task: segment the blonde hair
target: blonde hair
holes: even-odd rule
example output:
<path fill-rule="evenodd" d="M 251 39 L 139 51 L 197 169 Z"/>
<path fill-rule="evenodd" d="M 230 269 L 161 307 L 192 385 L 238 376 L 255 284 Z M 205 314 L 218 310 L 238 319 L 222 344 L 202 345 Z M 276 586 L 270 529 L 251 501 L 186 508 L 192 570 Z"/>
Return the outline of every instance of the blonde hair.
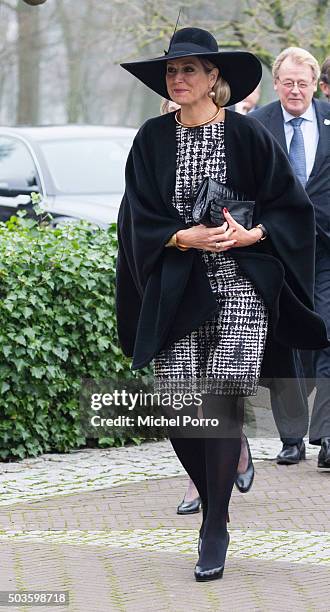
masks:
<path fill-rule="evenodd" d="M 223 107 L 227 104 L 230 99 L 231 95 L 231 90 L 229 85 L 227 81 L 223 78 L 219 72 L 218 77 L 212 89 L 216 96 L 213 99 L 215 103 L 218 107 Z M 217 66 L 207 59 L 199 58 L 199 60 L 203 66 L 204 70 L 208 73 L 215 68 L 219 68 Z"/>
<path fill-rule="evenodd" d="M 181 107 L 173 101 L 165 98 L 162 98 L 162 100 L 160 106 L 160 114 L 163 115 L 174 111 Z M 172 107 L 174 106 L 175 108 Z"/>
<path fill-rule="evenodd" d="M 318 81 L 320 74 L 320 69 L 319 64 L 315 57 L 311 53 L 306 50 L 302 48 L 296 47 L 288 47 L 281 52 L 276 58 L 273 64 L 272 69 L 273 79 L 277 80 L 280 67 L 285 59 L 290 58 L 297 64 L 302 64 L 309 65 L 312 70 L 314 80 Z"/>

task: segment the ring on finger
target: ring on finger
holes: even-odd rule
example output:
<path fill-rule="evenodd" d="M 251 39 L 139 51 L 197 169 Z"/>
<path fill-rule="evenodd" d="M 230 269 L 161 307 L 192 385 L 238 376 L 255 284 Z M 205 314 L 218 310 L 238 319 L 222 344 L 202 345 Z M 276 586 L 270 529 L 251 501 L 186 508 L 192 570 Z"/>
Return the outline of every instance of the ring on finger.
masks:
<path fill-rule="evenodd" d="M 221 247 L 221 243 L 220 242 L 216 242 L 215 244 L 215 248 L 220 248 Z"/>

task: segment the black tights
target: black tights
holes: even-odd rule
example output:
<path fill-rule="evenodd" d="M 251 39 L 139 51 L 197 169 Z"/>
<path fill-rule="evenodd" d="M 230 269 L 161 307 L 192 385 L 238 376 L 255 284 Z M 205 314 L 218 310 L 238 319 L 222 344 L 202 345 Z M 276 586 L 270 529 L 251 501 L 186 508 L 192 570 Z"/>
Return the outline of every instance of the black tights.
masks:
<path fill-rule="evenodd" d="M 218 432 L 218 437 L 194 438 L 174 437 L 170 436 L 171 443 L 180 461 L 197 488 L 202 501 L 203 509 L 203 521 L 201 529 L 202 543 L 199 565 L 212 568 L 224 563 L 227 545 L 227 517 L 229 503 L 236 475 L 241 446 L 240 436 L 241 432 L 242 414 L 241 407 L 235 398 L 216 396 L 208 396 L 207 404 L 203 406 L 203 416 L 212 417 L 216 416 L 226 424 L 223 431 Z"/>

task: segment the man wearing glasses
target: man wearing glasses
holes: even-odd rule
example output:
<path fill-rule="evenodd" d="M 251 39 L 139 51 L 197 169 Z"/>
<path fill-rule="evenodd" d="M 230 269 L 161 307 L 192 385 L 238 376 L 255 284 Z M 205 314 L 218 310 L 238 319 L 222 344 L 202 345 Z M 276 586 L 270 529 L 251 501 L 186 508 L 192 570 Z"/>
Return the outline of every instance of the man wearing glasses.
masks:
<path fill-rule="evenodd" d="M 297 177 L 301 182 L 314 206 L 317 226 L 315 277 L 315 308 L 327 324 L 330 337 L 330 107 L 328 103 L 313 98 L 320 75 L 320 69 L 317 60 L 306 50 L 296 47 L 290 47 L 281 52 L 275 60 L 273 67 L 274 88 L 280 99 L 255 111 L 251 114 L 267 127 L 283 148 L 291 163 Z M 274 381 L 274 387 L 271 391 L 272 408 L 275 420 L 281 436 L 283 447 L 277 458 L 279 464 L 294 464 L 305 458 L 305 448 L 303 439 L 308 427 L 308 411 L 306 385 L 301 381 L 301 396 L 292 399 L 289 387 L 279 381 Z M 297 353 L 297 367 L 303 378 L 301 356 L 304 364 L 305 376 L 316 376 L 316 391 L 309 435 L 311 443 L 321 446 L 318 458 L 318 468 L 330 469 L 330 348 L 318 351 Z"/>

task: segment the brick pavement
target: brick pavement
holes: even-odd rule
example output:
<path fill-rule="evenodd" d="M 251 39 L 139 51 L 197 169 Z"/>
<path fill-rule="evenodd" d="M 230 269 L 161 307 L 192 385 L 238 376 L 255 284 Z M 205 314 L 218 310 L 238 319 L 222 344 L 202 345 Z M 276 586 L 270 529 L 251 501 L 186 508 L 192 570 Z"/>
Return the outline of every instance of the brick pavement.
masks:
<path fill-rule="evenodd" d="M 71 600 L 69 610 L 73 612 L 135 612 L 144 610 L 174 612 L 198 611 L 271 612 L 299 610 L 306 612 L 329 612 L 329 567 L 324 567 L 278 563 L 250 559 L 246 560 L 229 559 L 222 580 L 207 584 L 196 583 L 192 578 L 192 569 L 197 556 L 163 552 L 155 552 L 112 550 L 104 547 L 93 550 L 66 545 L 54 546 L 11 544 L 3 550 L 0 546 L 1 557 L 7 568 L 0 578 L 1 589 L 11 589 L 16 582 L 22 588 L 66 588 L 70 590 Z M 65 612 L 64 606 L 52 609 Z"/>
<path fill-rule="evenodd" d="M 62 589 L 70 591 L 70 606 L 44 609 L 74 612 L 127 612 L 143 610 L 176 612 L 204 610 L 215 612 L 231 609 L 235 612 L 287 612 L 298 609 L 304 612 L 330 612 L 330 550 L 321 563 L 315 563 L 313 548 L 309 545 L 296 556 L 296 543 L 291 554 L 286 540 L 298 536 L 310 542 L 315 536 L 307 537 L 310 531 L 317 533 L 315 540 L 322 543 L 322 534 L 330 536 L 330 474 L 317 472 L 314 458 L 295 466 L 277 466 L 273 461 L 262 461 L 256 465 L 256 478 L 252 489 L 246 496 L 234 491 L 230 512 L 232 540 L 223 580 L 202 584 L 194 582 L 193 568 L 197 558 L 194 549 L 200 516 L 181 517 L 175 514 L 176 505 L 182 498 L 186 480 L 181 476 L 130 483 L 112 488 L 65 495 L 0 507 L 0 590 L 18 589 Z M 156 544 L 154 550 L 134 543 L 138 529 L 142 530 L 139 542 L 154 536 Z M 114 544 L 94 541 L 90 531 L 114 535 Z M 240 537 L 249 538 L 250 546 L 240 557 Z M 186 533 L 190 538 L 186 550 L 175 545 Z M 257 535 L 263 529 L 261 552 L 258 552 Z M 116 540 L 116 535 L 128 534 L 127 544 Z M 40 609 L 24 607 L 7 609 L 19 612 Z M 53 541 L 59 531 L 65 532 L 62 541 Z M 167 543 L 166 530 L 171 530 L 171 544 Z M 34 531 L 35 541 L 25 539 Z M 286 530 L 287 538 L 283 537 L 281 530 Z M 250 549 L 255 537 L 256 547 Z M 265 538 L 268 532 L 270 545 Z"/>

